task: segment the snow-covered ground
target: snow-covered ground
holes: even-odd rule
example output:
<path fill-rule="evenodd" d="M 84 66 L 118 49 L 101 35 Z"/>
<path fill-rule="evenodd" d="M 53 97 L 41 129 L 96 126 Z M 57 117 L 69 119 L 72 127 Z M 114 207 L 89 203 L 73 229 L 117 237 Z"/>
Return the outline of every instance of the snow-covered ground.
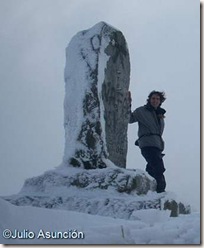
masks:
<path fill-rule="evenodd" d="M 200 215 L 197 211 L 189 215 L 181 215 L 175 218 L 169 216 L 169 211 L 162 211 L 154 209 L 135 211 L 136 220 L 129 220 L 93 215 L 71 211 L 39 208 L 35 207 L 15 206 L 0 198 L 0 221 L 1 243 L 4 244 L 200 244 Z M 8 238 L 11 234 L 14 238 Z M 3 235 L 8 237 L 3 239 Z M 16 235 L 20 238 L 15 239 Z M 51 238 L 52 234 L 54 238 Z"/>

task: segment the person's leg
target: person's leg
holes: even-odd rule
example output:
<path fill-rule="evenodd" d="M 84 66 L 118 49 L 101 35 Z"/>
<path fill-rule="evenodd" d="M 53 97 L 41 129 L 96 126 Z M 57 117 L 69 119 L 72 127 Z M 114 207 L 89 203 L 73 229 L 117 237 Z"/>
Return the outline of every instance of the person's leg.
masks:
<path fill-rule="evenodd" d="M 150 176 L 152 176 L 157 182 L 157 191 L 158 193 L 163 192 L 165 191 L 166 183 L 165 178 L 163 174 L 165 170 L 161 152 L 158 148 L 154 147 L 145 147 L 141 149 L 141 152 L 146 161 L 147 161 L 146 170 Z"/>
<path fill-rule="evenodd" d="M 147 163 L 146 166 L 146 170 L 148 173 L 150 175 L 155 178 L 156 176 L 155 169 L 152 162 L 154 159 L 153 160 L 153 155 L 151 147 L 145 147 L 141 149 L 142 156 L 144 157 Z"/>
<path fill-rule="evenodd" d="M 156 189 L 157 193 L 165 192 L 166 184 L 165 178 L 163 174 L 156 179 L 157 183 L 157 191 Z"/>
<path fill-rule="evenodd" d="M 156 148 L 155 151 L 155 164 L 157 168 L 156 171 L 157 190 L 158 193 L 164 192 L 166 187 L 166 183 L 165 176 L 163 174 L 165 170 L 165 169 L 163 161 L 163 156 L 160 150 Z"/>

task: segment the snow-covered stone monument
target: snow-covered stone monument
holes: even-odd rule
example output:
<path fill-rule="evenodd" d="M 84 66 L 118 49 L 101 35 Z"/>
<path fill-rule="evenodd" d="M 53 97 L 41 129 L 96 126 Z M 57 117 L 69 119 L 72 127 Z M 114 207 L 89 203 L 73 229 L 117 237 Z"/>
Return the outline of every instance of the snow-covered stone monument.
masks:
<path fill-rule="evenodd" d="M 73 37 L 66 50 L 65 83 L 64 118 L 65 138 L 64 165 L 70 165 L 87 169 L 103 168 L 108 166 L 104 159 L 109 159 L 117 166 L 126 168 L 127 142 L 128 112 L 128 103 L 127 99 L 128 93 L 130 74 L 130 65 L 128 48 L 123 34 L 118 30 L 110 26 L 103 22 L 100 22 L 90 29 L 78 33 Z"/>
<path fill-rule="evenodd" d="M 117 218 L 136 219 L 135 211 L 151 208 L 156 209 L 171 209 L 171 216 L 176 216 L 180 213 L 189 213 L 189 208 L 178 202 L 168 193 L 159 194 L 155 193 L 156 181 L 145 172 L 137 169 L 133 170 L 126 168 L 128 113 L 128 104 L 127 100 L 130 74 L 130 66 L 128 48 L 123 34 L 118 30 L 101 21 L 90 29 L 80 32 L 73 37 L 66 50 L 65 83 L 64 115 L 65 141 L 64 157 L 60 166 L 39 176 L 27 179 L 19 194 L 3 197 L 15 205 L 26 205 L 50 208 L 54 208 L 78 211 L 92 214 L 110 216 Z"/>

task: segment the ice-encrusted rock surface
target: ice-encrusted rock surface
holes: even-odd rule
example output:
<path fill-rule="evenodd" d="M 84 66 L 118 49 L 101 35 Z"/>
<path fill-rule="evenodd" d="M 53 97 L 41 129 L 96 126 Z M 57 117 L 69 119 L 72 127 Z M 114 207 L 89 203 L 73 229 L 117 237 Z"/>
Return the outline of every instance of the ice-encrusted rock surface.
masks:
<path fill-rule="evenodd" d="M 117 166 L 126 168 L 127 142 L 128 114 L 129 105 L 127 100 L 130 74 L 130 67 L 129 54 L 126 42 L 122 32 L 103 22 L 100 22 L 90 29 L 79 32 L 71 40 L 66 50 L 66 63 L 64 75 L 65 79 L 64 119 L 65 137 L 65 144 L 63 164 L 67 166 L 81 167 L 87 169 L 104 168 L 107 166 L 103 159 L 109 159 Z"/>
<path fill-rule="evenodd" d="M 145 194 L 150 190 L 154 191 L 156 187 L 155 180 L 148 176 L 146 173 L 139 170 L 139 174 L 137 171 L 121 169 L 122 168 L 109 168 L 90 170 L 81 170 L 81 169 L 73 171 L 68 169 L 68 173 L 73 172 L 70 174 L 61 174 L 59 170 L 49 171 L 40 176 L 31 178 L 26 180 L 21 192 L 30 192 L 30 188 L 34 192 L 49 192 L 55 188 L 59 187 L 63 187 L 68 188 L 72 186 L 78 189 L 95 190 L 95 189 L 108 190 L 114 189 L 116 192 L 123 193 L 121 192 L 130 193 L 135 193 L 139 195 Z"/>
<path fill-rule="evenodd" d="M 55 170 L 46 172 L 40 176 L 31 178 L 26 180 L 22 189 L 19 194 L 3 198 L 14 204 L 20 206 L 31 206 L 48 208 L 72 210 L 96 215 L 111 216 L 117 218 L 134 219 L 134 211 L 145 209 L 167 209 L 171 210 L 171 215 L 176 216 L 180 213 L 188 213 L 190 208 L 174 200 L 176 198 L 169 197 L 168 194 L 158 194 L 154 192 L 156 185 L 155 180 L 149 176 L 144 172 L 140 170 L 129 170 L 116 167 L 111 167 L 102 169 L 86 170 L 78 168 L 69 168 L 65 169 L 62 167 Z M 182 211 L 179 210 L 183 207 Z"/>

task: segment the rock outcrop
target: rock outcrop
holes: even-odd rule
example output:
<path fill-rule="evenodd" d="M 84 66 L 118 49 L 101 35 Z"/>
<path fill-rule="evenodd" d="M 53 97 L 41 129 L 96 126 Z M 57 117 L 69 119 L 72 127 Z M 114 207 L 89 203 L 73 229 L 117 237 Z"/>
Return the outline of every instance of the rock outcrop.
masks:
<path fill-rule="evenodd" d="M 127 102 L 130 73 L 130 65 L 128 48 L 123 34 L 118 30 L 103 22 L 100 22 L 90 29 L 80 32 L 73 37 L 66 50 L 65 83 L 64 117 L 65 137 L 65 146 L 63 164 L 87 169 L 104 168 L 107 166 L 103 159 L 110 159 L 116 166 L 126 168 L 127 142 L 128 112 L 128 100 Z"/>

